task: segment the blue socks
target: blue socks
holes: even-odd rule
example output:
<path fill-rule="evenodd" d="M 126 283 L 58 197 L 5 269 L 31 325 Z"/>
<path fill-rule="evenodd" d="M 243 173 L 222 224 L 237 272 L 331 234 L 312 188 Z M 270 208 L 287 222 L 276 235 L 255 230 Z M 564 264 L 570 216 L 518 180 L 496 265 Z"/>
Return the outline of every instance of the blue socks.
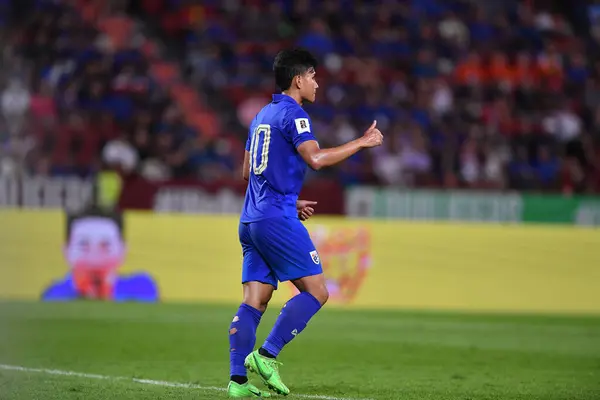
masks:
<path fill-rule="evenodd" d="M 302 292 L 291 299 L 285 304 L 272 330 L 261 349 L 261 355 L 265 351 L 270 357 L 277 357 L 285 345 L 289 342 L 304 329 L 309 321 L 320 309 L 321 305 L 317 299 L 308 292 Z M 262 312 L 246 304 L 241 304 L 230 326 L 229 332 L 230 354 L 230 377 L 239 383 L 245 383 L 247 374 L 244 364 L 245 358 L 253 351 L 256 340 L 256 332 L 262 316 Z"/>
<path fill-rule="evenodd" d="M 253 351 L 256 340 L 256 331 L 262 317 L 262 313 L 258 310 L 246 304 L 241 304 L 230 326 L 229 332 L 230 354 L 230 375 L 244 377 L 247 375 L 244 363 L 246 356 Z"/>
<path fill-rule="evenodd" d="M 274 357 L 277 357 L 284 346 L 288 343 L 305 328 L 310 319 L 318 312 L 321 307 L 320 303 L 314 296 L 307 292 L 302 292 L 291 299 L 285 304 L 271 332 L 267 338 L 262 348 Z"/>

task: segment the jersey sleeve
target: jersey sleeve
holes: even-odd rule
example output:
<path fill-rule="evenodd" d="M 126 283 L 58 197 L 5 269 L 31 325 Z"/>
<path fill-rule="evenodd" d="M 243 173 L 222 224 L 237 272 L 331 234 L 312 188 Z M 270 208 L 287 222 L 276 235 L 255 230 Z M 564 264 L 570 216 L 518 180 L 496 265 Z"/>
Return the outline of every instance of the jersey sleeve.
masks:
<path fill-rule="evenodd" d="M 286 131 L 289 136 L 289 140 L 293 143 L 296 148 L 304 142 L 312 140 L 317 141 L 317 140 L 312 131 L 312 126 L 310 118 L 306 112 L 302 108 L 298 108 L 289 113 L 286 123 L 287 127 Z"/>

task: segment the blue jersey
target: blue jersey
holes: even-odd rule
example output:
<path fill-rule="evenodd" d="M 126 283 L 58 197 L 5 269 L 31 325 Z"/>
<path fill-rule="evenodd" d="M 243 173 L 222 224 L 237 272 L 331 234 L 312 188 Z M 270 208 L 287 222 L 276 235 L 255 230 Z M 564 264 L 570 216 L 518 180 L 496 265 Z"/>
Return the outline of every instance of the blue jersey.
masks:
<path fill-rule="evenodd" d="M 311 122 L 309 116 L 295 100 L 289 96 L 281 94 L 274 94 L 272 102 L 263 108 L 256 116 L 251 124 L 245 150 L 250 151 L 250 169 L 249 180 L 240 221 L 244 223 L 259 221 L 264 219 L 283 216 L 292 217 L 297 217 L 296 202 L 304 180 L 307 165 L 297 150 L 298 145 L 310 140 L 316 140 L 311 129 Z"/>

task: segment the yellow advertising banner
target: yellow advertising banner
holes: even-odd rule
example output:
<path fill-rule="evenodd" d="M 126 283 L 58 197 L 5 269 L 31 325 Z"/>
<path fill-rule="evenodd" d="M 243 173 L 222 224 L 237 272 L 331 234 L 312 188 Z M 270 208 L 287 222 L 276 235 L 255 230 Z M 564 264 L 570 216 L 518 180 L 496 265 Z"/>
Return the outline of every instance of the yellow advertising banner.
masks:
<path fill-rule="evenodd" d="M 392 222 L 315 216 L 307 225 L 324 266 L 330 292 L 330 306 L 380 308 L 441 309 L 483 311 L 600 313 L 600 234 L 592 229 L 565 227 Z M 109 298 L 118 301 L 177 301 L 240 302 L 242 292 L 240 283 L 242 254 L 238 239 L 238 222 L 235 216 L 169 215 L 128 212 L 121 218 L 104 219 L 97 215 L 69 219 L 60 211 L 2 210 L 0 214 L 0 297 L 51 300 L 68 300 L 82 297 Z M 282 283 L 274 296 L 274 302 L 280 304 L 293 295 L 295 289 L 288 283 Z"/>

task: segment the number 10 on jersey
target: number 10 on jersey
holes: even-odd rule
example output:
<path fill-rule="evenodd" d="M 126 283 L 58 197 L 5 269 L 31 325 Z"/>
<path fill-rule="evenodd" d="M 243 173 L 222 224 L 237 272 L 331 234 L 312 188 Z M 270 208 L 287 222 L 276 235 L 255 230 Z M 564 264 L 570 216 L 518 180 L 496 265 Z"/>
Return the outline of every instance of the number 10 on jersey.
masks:
<path fill-rule="evenodd" d="M 266 170 L 268 162 L 268 156 L 271 137 L 271 127 L 267 124 L 259 124 L 256 128 L 253 134 L 250 151 L 251 158 L 250 161 L 250 167 L 255 175 L 260 175 Z"/>

